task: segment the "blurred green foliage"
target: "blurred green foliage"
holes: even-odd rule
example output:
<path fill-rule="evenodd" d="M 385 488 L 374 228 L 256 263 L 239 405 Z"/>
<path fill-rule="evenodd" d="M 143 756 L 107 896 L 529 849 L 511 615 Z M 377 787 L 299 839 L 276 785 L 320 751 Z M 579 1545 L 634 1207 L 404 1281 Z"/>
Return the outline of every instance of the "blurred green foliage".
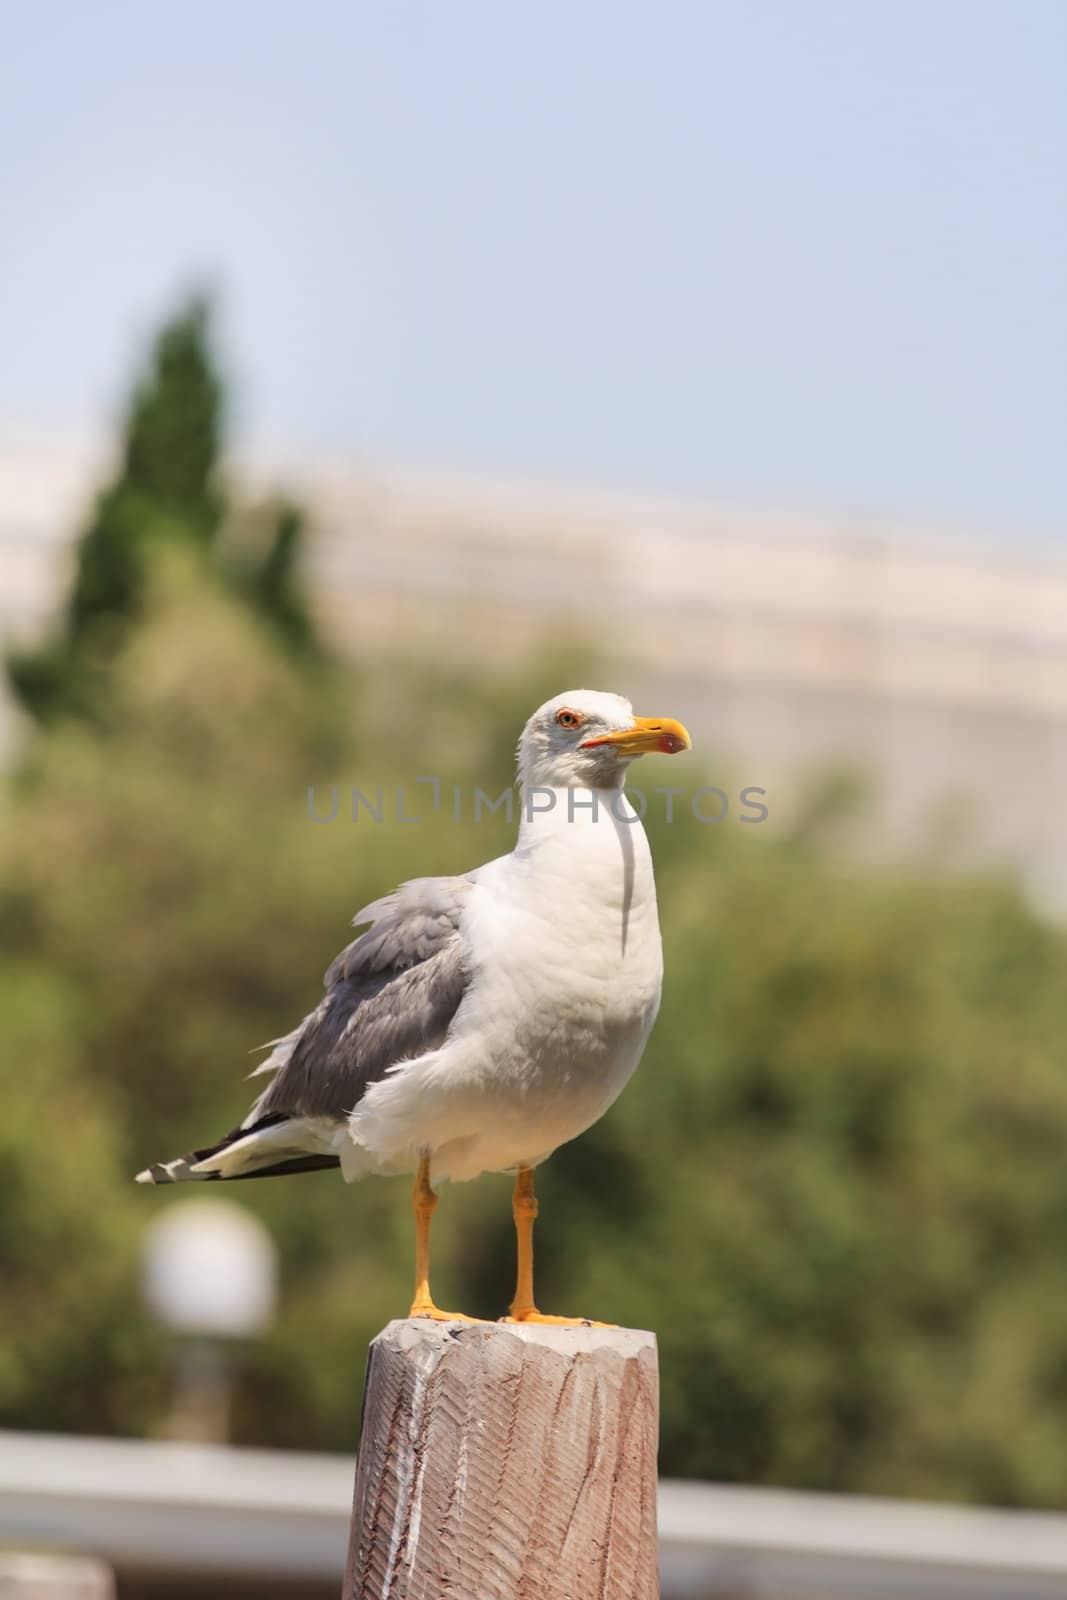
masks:
<path fill-rule="evenodd" d="M 732 1480 L 1041 1506 L 1063 1505 L 1067 1472 L 1067 981 L 1067 936 L 1032 912 L 1009 881 L 853 866 L 834 848 L 848 795 L 832 781 L 783 830 L 648 819 L 657 865 L 667 973 L 662 1013 L 639 1074 L 607 1118 L 541 1169 L 538 1257 L 542 1305 L 656 1329 L 662 1356 L 664 1472 Z M 135 1188 L 135 1170 L 215 1138 L 242 1116 L 252 1096 L 250 1048 L 285 1031 L 311 1007 L 353 910 L 408 876 L 461 870 L 511 847 L 503 816 L 455 824 L 447 805 L 415 826 L 349 820 L 345 796 L 430 775 L 496 795 L 510 783 L 514 740 L 530 708 L 571 681 L 597 681 L 592 663 L 551 657 L 513 677 L 460 676 L 418 660 L 307 667 L 187 540 L 159 540 L 141 551 L 136 625 L 125 626 L 108 661 L 108 730 L 83 717 L 59 718 L 37 735 L 3 793 L 0 886 L 2 1028 L 0 1148 L 0 1421 L 11 1426 L 141 1433 L 159 1428 L 168 1406 L 172 1350 L 139 1301 L 139 1260 L 145 1226 L 190 1191 Z M 367 1340 L 410 1299 L 411 1229 L 407 1180 L 371 1180 L 352 1190 L 327 1173 L 218 1189 L 264 1218 L 282 1250 L 283 1296 L 277 1327 L 243 1352 L 235 1431 L 241 1442 L 352 1450 Z M 435 1288 L 442 1303 L 497 1316 L 509 1300 L 514 1275 L 508 1179 L 447 1188 L 435 1224 Z M 325 815 L 331 785 L 342 797 L 335 823 L 310 820 L 308 785 Z"/>
<path fill-rule="evenodd" d="M 109 705 L 110 669 L 130 626 L 141 614 L 148 562 L 154 549 L 164 544 L 193 551 L 242 594 L 291 649 L 311 654 L 315 641 L 301 588 L 299 566 L 303 519 L 299 508 L 283 500 L 245 507 L 226 491 L 223 470 L 224 391 L 213 354 L 210 305 L 204 297 L 194 297 L 162 327 L 127 410 L 117 473 L 101 493 L 78 545 L 76 574 L 60 627 L 38 647 L 13 651 L 7 661 L 8 680 L 24 708 L 43 723 L 70 714 L 105 721 Z"/>

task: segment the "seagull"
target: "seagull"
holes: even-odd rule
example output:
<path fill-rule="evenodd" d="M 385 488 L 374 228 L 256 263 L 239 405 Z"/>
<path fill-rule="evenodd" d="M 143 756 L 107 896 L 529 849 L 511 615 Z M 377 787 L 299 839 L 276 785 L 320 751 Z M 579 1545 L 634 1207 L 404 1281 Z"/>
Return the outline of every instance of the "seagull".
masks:
<path fill-rule="evenodd" d="M 663 959 L 652 861 L 643 825 L 622 787 L 631 762 L 648 753 L 676 754 L 692 747 L 687 729 L 674 719 L 636 717 L 628 700 L 614 694 L 578 689 L 548 700 L 528 720 L 518 746 L 520 818 L 515 849 L 461 876 L 415 878 L 360 910 L 352 925 L 365 928 L 328 967 L 323 1000 L 252 1073 L 272 1078 L 241 1124 L 213 1146 L 144 1169 L 135 1181 L 146 1184 L 247 1179 L 338 1167 L 349 1183 L 370 1174 L 414 1173 L 415 1291 L 409 1315 L 450 1321 L 461 1315 L 438 1309 L 430 1293 L 430 1223 L 439 1200 L 430 1179 L 470 1180 L 488 1170 L 515 1173 L 512 1203 L 517 1242 L 517 1277 L 508 1322 L 577 1322 L 538 1311 L 533 1282 L 534 1168 L 590 1127 L 614 1102 L 638 1064 L 659 1009 Z"/>

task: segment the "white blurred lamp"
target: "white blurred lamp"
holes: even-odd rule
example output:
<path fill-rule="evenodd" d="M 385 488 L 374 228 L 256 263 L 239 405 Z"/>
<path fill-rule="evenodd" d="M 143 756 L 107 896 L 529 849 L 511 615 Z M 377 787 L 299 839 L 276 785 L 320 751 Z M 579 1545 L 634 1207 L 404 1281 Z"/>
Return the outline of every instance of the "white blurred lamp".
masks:
<path fill-rule="evenodd" d="M 144 1290 L 147 1303 L 162 1323 L 184 1338 L 176 1366 L 172 1414 L 167 1430 L 171 1437 L 222 1443 L 228 1436 L 233 1364 L 230 1341 L 259 1335 L 272 1323 L 276 1302 L 277 1254 L 269 1233 L 251 1213 L 232 1201 L 190 1196 L 169 1206 L 147 1231 L 144 1258 Z"/>

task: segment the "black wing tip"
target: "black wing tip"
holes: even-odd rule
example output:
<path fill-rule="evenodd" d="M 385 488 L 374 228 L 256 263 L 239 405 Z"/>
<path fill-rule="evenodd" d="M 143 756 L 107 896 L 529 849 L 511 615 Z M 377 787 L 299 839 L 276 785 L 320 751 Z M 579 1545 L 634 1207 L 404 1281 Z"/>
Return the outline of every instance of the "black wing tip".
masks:
<path fill-rule="evenodd" d="M 320 1170 L 337 1169 L 341 1166 L 340 1157 L 316 1154 L 286 1159 L 276 1163 L 250 1171 L 244 1171 L 222 1179 L 228 1182 L 304 1173 Z M 222 1174 L 211 1174 L 216 1177 L 222 1177 Z"/>
<path fill-rule="evenodd" d="M 160 1186 L 186 1182 L 224 1181 L 230 1182 L 340 1168 L 340 1157 L 324 1155 L 310 1155 L 285 1159 L 270 1165 L 226 1176 L 216 1171 L 198 1173 L 192 1170 L 193 1165 L 213 1152 L 199 1152 L 170 1163 L 154 1163 L 136 1175 L 134 1180 L 137 1184 Z"/>
<path fill-rule="evenodd" d="M 191 1169 L 201 1157 L 197 1152 L 167 1163 L 154 1163 L 135 1175 L 134 1180 L 137 1184 L 159 1186 L 192 1181 L 197 1182 L 207 1181 L 218 1178 L 219 1174 L 213 1172 L 197 1173 Z"/>

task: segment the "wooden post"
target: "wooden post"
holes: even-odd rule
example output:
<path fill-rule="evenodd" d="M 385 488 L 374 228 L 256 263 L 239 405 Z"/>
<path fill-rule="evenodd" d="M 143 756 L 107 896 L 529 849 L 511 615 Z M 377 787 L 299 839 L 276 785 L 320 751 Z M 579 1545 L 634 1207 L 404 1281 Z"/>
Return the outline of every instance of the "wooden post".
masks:
<path fill-rule="evenodd" d="M 622 1328 L 446 1323 L 415 1319 L 391 1322 L 372 1343 L 367 1375 L 350 1547 L 342 1600 L 659 1600 L 656 1538 L 656 1462 L 658 1419 L 658 1369 L 654 1334 Z"/>

